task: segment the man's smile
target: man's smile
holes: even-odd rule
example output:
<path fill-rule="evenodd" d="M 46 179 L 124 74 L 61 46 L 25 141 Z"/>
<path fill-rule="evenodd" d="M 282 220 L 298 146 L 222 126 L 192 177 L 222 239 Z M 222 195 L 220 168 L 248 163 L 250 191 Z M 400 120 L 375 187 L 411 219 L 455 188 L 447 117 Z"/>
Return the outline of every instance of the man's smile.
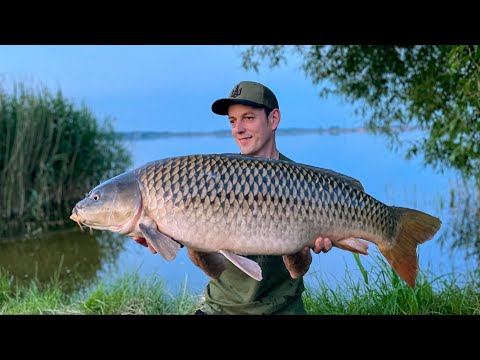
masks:
<path fill-rule="evenodd" d="M 251 137 L 245 137 L 243 138 L 238 138 L 238 140 L 241 144 L 245 144 L 246 143 L 251 139 L 253 138 Z"/>

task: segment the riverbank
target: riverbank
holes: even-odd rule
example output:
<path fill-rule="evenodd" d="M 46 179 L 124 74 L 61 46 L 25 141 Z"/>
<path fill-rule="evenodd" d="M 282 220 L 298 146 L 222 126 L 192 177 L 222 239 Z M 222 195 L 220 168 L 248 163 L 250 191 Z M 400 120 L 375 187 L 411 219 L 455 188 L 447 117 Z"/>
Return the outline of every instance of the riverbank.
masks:
<path fill-rule="evenodd" d="M 364 280 L 356 283 L 348 280 L 334 288 L 322 283 L 313 291 L 307 290 L 304 295 L 305 306 L 309 315 L 368 315 L 373 314 L 384 315 L 480 315 L 480 284 L 473 273 L 468 279 L 456 279 L 446 275 L 437 277 L 434 281 L 427 281 L 426 277 L 420 275 L 415 289 L 410 288 L 386 267 L 373 274 L 365 274 Z M 6 273 L 0 273 L 0 314 L 32 314 L 117 315 L 192 315 L 201 302 L 201 295 L 191 293 L 186 283 L 177 293 L 170 293 L 160 279 L 146 279 L 134 274 L 123 276 L 109 283 L 98 282 L 84 290 L 70 295 L 62 292 L 62 284 L 54 279 L 48 285 L 41 285 L 34 279 L 27 285 L 15 288 Z"/>

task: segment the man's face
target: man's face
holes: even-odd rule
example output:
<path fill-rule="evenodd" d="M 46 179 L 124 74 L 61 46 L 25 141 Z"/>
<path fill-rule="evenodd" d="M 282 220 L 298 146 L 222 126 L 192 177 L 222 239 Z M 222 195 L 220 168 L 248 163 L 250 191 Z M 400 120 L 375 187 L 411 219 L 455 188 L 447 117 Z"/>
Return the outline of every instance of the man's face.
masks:
<path fill-rule="evenodd" d="M 240 149 L 242 154 L 246 155 L 261 156 L 269 147 L 274 146 L 274 132 L 278 125 L 278 122 L 274 121 L 271 113 L 268 120 L 264 110 L 240 104 L 232 104 L 228 110 L 228 117 L 231 127 L 233 136 Z"/>

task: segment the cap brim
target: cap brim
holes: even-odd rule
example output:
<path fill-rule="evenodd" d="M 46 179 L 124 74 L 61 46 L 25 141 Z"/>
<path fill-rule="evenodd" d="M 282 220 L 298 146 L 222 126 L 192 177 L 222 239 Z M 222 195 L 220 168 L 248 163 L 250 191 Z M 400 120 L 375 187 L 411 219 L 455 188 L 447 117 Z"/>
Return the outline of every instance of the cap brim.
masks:
<path fill-rule="evenodd" d="M 264 105 L 250 101 L 246 100 L 238 99 L 237 101 L 236 99 L 224 98 L 225 99 L 220 99 L 216 101 L 212 104 L 212 111 L 217 114 L 220 115 L 228 115 L 228 107 L 233 104 L 239 104 L 256 107 L 263 107 Z"/>

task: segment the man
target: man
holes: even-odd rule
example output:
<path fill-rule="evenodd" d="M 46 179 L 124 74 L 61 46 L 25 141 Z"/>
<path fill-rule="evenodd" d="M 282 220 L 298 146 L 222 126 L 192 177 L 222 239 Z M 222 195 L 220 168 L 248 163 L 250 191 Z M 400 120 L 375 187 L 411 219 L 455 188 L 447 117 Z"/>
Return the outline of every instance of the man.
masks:
<path fill-rule="evenodd" d="M 312 261 L 311 250 L 307 247 L 298 253 L 284 256 L 246 256 L 258 263 L 262 270 L 263 281 L 256 281 L 239 269 L 219 253 L 206 253 L 187 248 L 190 259 L 211 278 L 205 290 L 205 302 L 195 314 L 306 314 L 301 295 L 304 290 L 303 275 L 307 272 Z M 219 99 L 212 104 L 212 111 L 218 115 L 228 115 L 233 136 L 243 155 L 291 161 L 277 150 L 275 133 L 280 121 L 281 115 L 277 99 L 272 91 L 260 83 L 248 81 L 242 81 L 233 88 L 228 98 Z M 317 238 L 313 250 L 317 255 L 320 251 L 327 252 L 333 247 L 329 238 Z M 148 246 L 144 239 L 135 238 L 136 241 Z M 156 252 L 151 247 L 150 252 Z"/>

